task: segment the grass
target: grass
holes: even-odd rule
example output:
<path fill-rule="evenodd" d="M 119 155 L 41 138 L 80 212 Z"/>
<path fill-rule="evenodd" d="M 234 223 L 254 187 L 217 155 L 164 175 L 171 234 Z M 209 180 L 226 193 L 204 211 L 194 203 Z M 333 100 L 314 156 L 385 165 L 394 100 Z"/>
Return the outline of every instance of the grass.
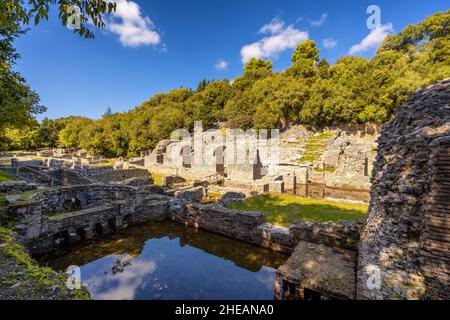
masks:
<path fill-rule="evenodd" d="M 220 192 L 215 192 L 209 191 L 208 194 L 208 199 L 206 199 L 202 200 L 202 203 L 207 204 L 213 203 L 217 203 L 223 198 L 223 194 L 219 193 Z"/>
<path fill-rule="evenodd" d="M 51 288 L 53 286 L 58 286 L 60 287 L 65 284 L 65 280 L 67 277 L 63 274 L 56 273 L 51 269 L 47 267 L 41 267 L 32 259 L 26 249 L 15 240 L 14 232 L 10 229 L 0 226 L 0 254 L 15 260 L 14 266 L 22 273 L 21 277 L 17 272 L 11 272 L 9 278 L 1 279 L 0 285 L 5 286 L 9 286 L 18 283 L 19 278 L 23 278 L 20 281 L 32 281 L 43 287 Z M 71 296 L 66 298 L 85 300 L 89 299 L 89 296 L 85 290 L 80 290 L 76 289 L 71 292 Z M 63 290 L 68 294 L 67 290 L 63 286 Z"/>
<path fill-rule="evenodd" d="M 2 249 L 5 254 L 13 257 L 16 261 L 17 265 L 23 266 L 25 270 L 25 278 L 31 278 L 37 280 L 40 284 L 45 285 L 51 285 L 50 278 L 52 275 L 52 270 L 49 268 L 45 268 L 37 266 L 22 246 L 17 243 L 13 241 L 12 235 L 12 230 L 0 227 L 0 240 L 3 244 Z"/>
<path fill-rule="evenodd" d="M 246 201 L 230 204 L 229 207 L 236 210 L 257 211 L 264 213 L 268 222 L 275 225 L 283 226 L 287 226 L 297 221 L 314 222 L 340 221 L 342 220 L 351 221 L 355 221 L 365 217 L 368 210 L 368 205 L 359 203 L 337 202 L 320 199 L 301 198 L 296 196 L 288 195 L 279 195 L 269 194 L 247 199 Z"/>
<path fill-rule="evenodd" d="M 6 194 L 4 193 L 0 193 L 0 207 L 4 207 L 8 206 L 8 201 L 6 199 Z"/>
<path fill-rule="evenodd" d="M 152 172 L 151 175 L 151 176 L 153 179 L 154 180 L 154 184 L 158 186 L 162 186 L 163 184 L 163 178 L 165 175 Z"/>
<path fill-rule="evenodd" d="M 47 189 L 37 189 L 35 190 L 27 191 L 23 193 L 23 201 L 29 201 L 31 196 L 35 194 L 47 192 L 49 190 Z"/>
<path fill-rule="evenodd" d="M 336 168 L 330 167 L 326 167 L 322 168 L 314 168 L 315 171 L 319 172 L 334 173 L 336 170 Z"/>
<path fill-rule="evenodd" d="M 306 144 L 304 148 L 304 152 L 299 160 L 299 163 L 302 164 L 314 162 L 318 160 L 325 150 L 327 141 L 335 135 L 335 133 L 331 131 L 327 131 L 329 132 L 324 132 L 313 136 L 306 139 Z"/>
<path fill-rule="evenodd" d="M 100 162 L 100 163 L 93 164 L 93 166 L 98 167 L 107 167 L 112 166 L 110 167 L 114 166 L 117 160 L 116 158 L 113 158 L 109 159 L 105 159 L 104 162 Z"/>
<path fill-rule="evenodd" d="M 0 170 L 0 182 L 10 181 L 14 181 L 16 179 L 13 176 L 6 172 L 2 170 Z"/>

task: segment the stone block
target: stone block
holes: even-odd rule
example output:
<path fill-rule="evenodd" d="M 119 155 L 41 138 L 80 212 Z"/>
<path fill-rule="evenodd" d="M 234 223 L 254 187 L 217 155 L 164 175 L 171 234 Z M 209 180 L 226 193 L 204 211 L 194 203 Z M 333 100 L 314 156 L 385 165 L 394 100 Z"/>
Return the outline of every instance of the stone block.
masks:
<path fill-rule="evenodd" d="M 276 193 L 281 194 L 285 192 L 284 186 L 285 188 L 285 183 L 282 181 L 274 181 L 269 183 L 269 192 L 272 193 Z"/>

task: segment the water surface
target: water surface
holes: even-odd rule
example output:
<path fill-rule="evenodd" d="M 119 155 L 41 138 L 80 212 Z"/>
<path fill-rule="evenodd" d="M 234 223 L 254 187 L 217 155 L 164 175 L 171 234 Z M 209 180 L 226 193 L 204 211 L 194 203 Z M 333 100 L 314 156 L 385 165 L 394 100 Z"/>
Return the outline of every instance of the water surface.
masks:
<path fill-rule="evenodd" d="M 43 262 L 56 270 L 64 271 L 68 266 L 75 265 L 80 266 L 82 283 L 87 287 L 93 299 L 114 299 L 163 300 L 244 299 L 270 300 L 274 298 L 275 274 L 276 269 L 287 260 L 286 256 L 271 251 L 214 234 L 172 223 L 158 223 L 147 226 L 132 228 L 100 240 L 91 241 L 57 252 L 54 256 L 46 258 Z"/>

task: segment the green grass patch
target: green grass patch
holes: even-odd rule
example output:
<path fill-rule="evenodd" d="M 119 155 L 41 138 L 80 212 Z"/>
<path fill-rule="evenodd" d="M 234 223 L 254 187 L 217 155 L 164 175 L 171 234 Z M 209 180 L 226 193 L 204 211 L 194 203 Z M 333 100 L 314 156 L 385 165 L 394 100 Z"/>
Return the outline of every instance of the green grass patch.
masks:
<path fill-rule="evenodd" d="M 0 170 L 0 182 L 10 181 L 14 181 L 15 180 L 14 176 L 10 175 L 10 174 L 3 170 Z"/>
<path fill-rule="evenodd" d="M 25 273 L 25 278 L 29 279 L 33 279 L 37 281 L 42 285 L 48 286 L 52 283 L 51 278 L 53 274 L 52 270 L 50 268 L 38 266 L 31 258 L 26 250 L 20 245 L 13 240 L 13 234 L 12 230 L 6 228 L 0 227 L 0 241 L 2 244 L 2 251 L 7 255 L 13 257 L 16 261 L 17 265 L 24 267 Z"/>
<path fill-rule="evenodd" d="M 328 140 L 332 138 L 336 133 L 332 131 L 328 131 L 310 137 L 305 140 L 306 144 L 304 147 L 304 151 L 301 158 L 297 161 L 301 164 L 309 163 L 317 161 L 326 149 L 326 144 Z"/>
<path fill-rule="evenodd" d="M 366 204 L 343 202 L 337 202 L 320 199 L 301 198 L 293 195 L 279 195 L 269 194 L 248 199 L 244 201 L 230 204 L 229 207 L 236 210 L 257 211 L 264 213 L 268 222 L 275 225 L 287 226 L 297 221 L 314 222 L 340 221 L 342 220 L 351 221 L 355 221 L 365 217 L 368 210 L 368 205 Z"/>
<path fill-rule="evenodd" d="M 100 163 L 93 164 L 94 167 L 110 167 L 114 166 L 117 160 L 116 158 L 112 158 L 110 159 L 105 159 L 104 162 L 100 162 Z"/>
<path fill-rule="evenodd" d="M 8 277 L 0 280 L 0 285 L 7 286 L 11 286 L 17 283 L 19 280 L 31 283 L 35 283 L 43 287 L 50 288 L 54 286 L 60 287 L 64 296 L 68 299 L 83 300 L 87 300 L 91 297 L 85 289 L 77 289 L 70 291 L 65 287 L 66 275 L 62 273 L 57 273 L 48 267 L 39 266 L 30 256 L 28 252 L 23 246 L 16 242 L 17 235 L 9 228 L 0 226 L 0 255 L 13 259 L 15 267 L 20 271 L 21 275 L 13 270 Z M 19 288 L 16 293 L 20 296 L 21 289 Z M 35 287 L 31 290 L 39 289 Z"/>
<path fill-rule="evenodd" d="M 326 167 L 322 168 L 314 168 L 315 171 L 319 172 L 334 173 L 336 170 L 336 168 L 330 167 Z"/>
<path fill-rule="evenodd" d="M 8 206 L 8 201 L 6 199 L 6 193 L 0 193 L 0 207 L 4 207 Z"/>
<path fill-rule="evenodd" d="M 207 204 L 213 203 L 217 203 L 223 198 L 223 194 L 219 193 L 220 192 L 215 192 L 209 191 L 208 194 L 208 198 L 203 200 L 202 199 L 202 203 Z"/>
<path fill-rule="evenodd" d="M 29 201 L 31 196 L 35 194 L 43 193 L 49 190 L 47 189 L 37 189 L 35 190 L 27 191 L 23 193 L 23 201 Z"/>
<path fill-rule="evenodd" d="M 155 185 L 162 186 L 163 184 L 163 177 L 167 175 L 165 175 L 161 174 L 152 172 L 151 175 L 152 179 L 153 177 L 154 183 Z"/>

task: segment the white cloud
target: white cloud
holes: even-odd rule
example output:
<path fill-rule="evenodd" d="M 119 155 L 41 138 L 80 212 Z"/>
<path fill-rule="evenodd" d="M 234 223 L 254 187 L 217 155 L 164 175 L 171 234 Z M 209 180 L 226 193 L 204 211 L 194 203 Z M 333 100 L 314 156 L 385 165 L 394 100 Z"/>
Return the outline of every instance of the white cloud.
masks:
<path fill-rule="evenodd" d="M 316 26 L 320 26 L 324 23 L 328 16 L 328 13 L 322 13 L 320 19 L 315 21 L 311 21 L 311 25 Z"/>
<path fill-rule="evenodd" d="M 362 52 L 365 52 L 369 50 L 377 48 L 383 41 L 386 37 L 388 35 L 394 31 L 392 23 L 387 23 L 389 24 L 382 25 L 372 30 L 360 43 L 355 45 L 350 48 L 349 53 L 351 55 Z"/>
<path fill-rule="evenodd" d="M 220 71 L 225 70 L 228 68 L 229 64 L 228 62 L 223 59 L 219 59 L 216 64 L 215 67 L 216 69 Z"/>
<path fill-rule="evenodd" d="M 332 48 L 336 46 L 337 44 L 337 40 L 336 40 L 332 38 L 326 38 L 328 39 L 324 39 L 323 38 L 322 43 L 325 48 Z"/>
<path fill-rule="evenodd" d="M 121 0 L 114 0 L 117 4 L 116 11 L 112 13 L 110 18 L 106 19 L 106 30 L 118 35 L 119 36 L 119 40 L 124 46 L 131 47 L 137 47 L 147 45 L 157 45 L 161 43 L 161 36 L 154 30 L 155 26 L 148 16 L 144 16 L 139 5 L 135 1 Z"/>
<path fill-rule="evenodd" d="M 292 24 L 286 27 L 284 22 L 276 18 L 271 23 L 267 24 L 261 28 L 260 33 L 270 33 L 271 35 L 263 38 L 256 42 L 246 45 L 241 48 L 241 59 L 244 64 L 252 58 L 277 58 L 280 53 L 288 49 L 293 49 L 300 43 L 308 39 L 309 35 L 307 31 L 302 31 L 295 28 Z"/>
<path fill-rule="evenodd" d="M 260 29 L 259 33 L 265 34 L 268 33 L 274 34 L 278 33 L 283 29 L 285 25 L 284 21 L 281 20 L 277 18 L 274 18 L 271 22 L 265 25 Z"/>

